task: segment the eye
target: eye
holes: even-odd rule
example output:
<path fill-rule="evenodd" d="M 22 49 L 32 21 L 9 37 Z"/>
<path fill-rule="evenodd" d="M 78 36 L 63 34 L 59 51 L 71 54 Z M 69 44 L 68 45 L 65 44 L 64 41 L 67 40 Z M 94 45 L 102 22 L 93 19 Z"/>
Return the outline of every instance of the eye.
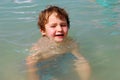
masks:
<path fill-rule="evenodd" d="M 54 28 L 57 26 L 53 25 L 49 27 Z"/>
<path fill-rule="evenodd" d="M 66 27 L 68 25 L 66 24 L 61 24 L 61 27 Z"/>

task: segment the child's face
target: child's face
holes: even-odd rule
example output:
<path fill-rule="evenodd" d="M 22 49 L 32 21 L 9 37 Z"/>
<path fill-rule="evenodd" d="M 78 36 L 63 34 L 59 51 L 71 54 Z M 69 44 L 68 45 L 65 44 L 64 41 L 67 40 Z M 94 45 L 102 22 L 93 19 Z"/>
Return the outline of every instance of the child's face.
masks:
<path fill-rule="evenodd" d="M 69 27 L 68 29 L 67 21 L 65 19 L 61 20 L 62 19 L 58 18 L 56 13 L 52 13 L 49 17 L 47 24 L 45 24 L 45 31 L 41 30 L 42 35 L 44 35 L 48 37 L 50 39 L 55 41 L 56 42 L 62 42 L 67 35 L 68 31 Z"/>

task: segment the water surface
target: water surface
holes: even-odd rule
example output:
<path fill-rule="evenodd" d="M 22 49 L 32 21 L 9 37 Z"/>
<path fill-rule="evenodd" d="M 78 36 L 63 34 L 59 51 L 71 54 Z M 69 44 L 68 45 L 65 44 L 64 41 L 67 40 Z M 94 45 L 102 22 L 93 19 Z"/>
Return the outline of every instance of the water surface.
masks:
<path fill-rule="evenodd" d="M 59 0 L 7 0 L 1 0 L 0 7 L 0 60 L 0 79 L 3 80 L 26 80 L 25 58 L 28 54 L 28 50 L 32 44 L 33 43 L 37 41 L 37 40 L 41 35 L 37 27 L 37 21 L 38 13 L 42 10 L 48 5 L 56 5 L 60 6 L 64 8 L 69 12 L 71 24 L 70 35 L 76 39 L 80 44 L 81 48 L 81 54 L 83 54 L 90 63 L 92 70 L 93 74 L 92 75 L 93 80 L 119 80 L 120 78 L 120 65 L 119 61 L 120 51 L 120 6 L 119 4 L 120 2 L 119 0 L 107 0 L 98 0 L 94 1 L 90 0 L 74 0 L 76 1 L 68 0 L 63 1 Z"/>

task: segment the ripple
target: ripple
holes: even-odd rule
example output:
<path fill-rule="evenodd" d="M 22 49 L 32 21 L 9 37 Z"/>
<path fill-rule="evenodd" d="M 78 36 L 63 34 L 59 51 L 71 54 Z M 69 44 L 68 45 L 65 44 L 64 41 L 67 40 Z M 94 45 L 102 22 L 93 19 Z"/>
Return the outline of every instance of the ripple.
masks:
<path fill-rule="evenodd" d="M 33 1 L 31 0 L 14 0 L 14 3 L 20 4 L 27 3 L 31 3 Z"/>
<path fill-rule="evenodd" d="M 4 9 L 2 10 L 9 9 L 7 10 L 12 9 L 19 9 L 23 8 L 21 9 L 26 8 L 33 8 L 38 6 L 38 4 L 32 4 L 34 5 L 29 5 L 25 6 L 21 5 L 22 6 L 14 6 L 10 7 L 4 6 L 0 6 L 0 9 Z"/>
<path fill-rule="evenodd" d="M 36 11 L 14 11 L 11 13 L 20 14 L 36 14 Z"/>
<path fill-rule="evenodd" d="M 30 8 L 38 6 L 38 4 L 32 4 L 34 5 L 22 6 L 14 7 L 15 9 L 26 8 Z"/>

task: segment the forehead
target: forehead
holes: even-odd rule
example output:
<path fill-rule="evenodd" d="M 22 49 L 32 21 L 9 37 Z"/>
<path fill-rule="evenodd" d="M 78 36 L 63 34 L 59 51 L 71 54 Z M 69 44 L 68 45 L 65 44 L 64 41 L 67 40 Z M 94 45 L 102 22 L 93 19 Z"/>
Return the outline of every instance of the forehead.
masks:
<path fill-rule="evenodd" d="M 61 21 L 66 21 L 65 17 L 61 16 L 60 15 L 56 13 L 52 13 L 48 18 L 48 21 L 52 20 L 50 21 L 52 21 L 56 19 L 63 20 Z"/>

